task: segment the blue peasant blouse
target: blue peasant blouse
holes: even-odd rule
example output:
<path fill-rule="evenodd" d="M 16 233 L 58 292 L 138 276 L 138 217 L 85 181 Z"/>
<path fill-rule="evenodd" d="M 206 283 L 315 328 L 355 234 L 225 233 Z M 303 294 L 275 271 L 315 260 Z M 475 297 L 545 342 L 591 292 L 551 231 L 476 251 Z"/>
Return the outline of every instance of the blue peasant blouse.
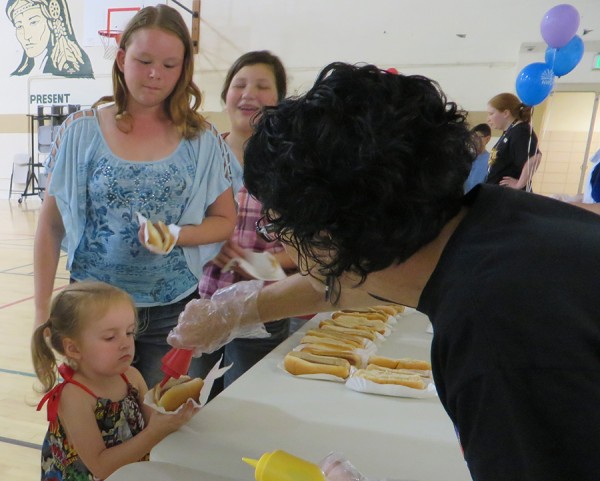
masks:
<path fill-rule="evenodd" d="M 190 247 L 177 246 L 167 255 L 156 255 L 147 250 L 138 240 L 137 211 L 152 221 L 162 220 L 167 224 L 199 224 L 203 221 L 206 210 L 231 184 L 231 159 L 235 160 L 226 144 L 212 126 L 191 140 L 182 139 L 173 153 L 161 160 L 144 162 L 128 161 L 113 154 L 103 136 L 95 108 L 72 114 L 63 125 L 48 160 L 48 168 L 53 173 L 48 192 L 55 197 L 66 231 L 63 247 L 67 252 L 67 268 L 75 280 L 95 279 L 120 287 L 130 294 L 139 308 L 174 303 L 186 297 L 196 289 L 203 265 L 218 253 L 221 243 Z"/>

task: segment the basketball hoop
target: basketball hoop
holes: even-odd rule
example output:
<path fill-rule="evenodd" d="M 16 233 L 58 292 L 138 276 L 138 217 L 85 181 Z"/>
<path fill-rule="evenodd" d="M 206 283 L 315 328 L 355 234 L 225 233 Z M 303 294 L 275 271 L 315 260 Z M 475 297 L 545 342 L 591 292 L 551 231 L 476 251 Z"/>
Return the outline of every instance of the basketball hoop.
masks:
<path fill-rule="evenodd" d="M 105 29 L 103 30 L 98 30 L 98 34 L 102 42 L 104 49 L 104 59 L 114 59 L 118 50 L 121 38 L 122 32 L 121 30 L 111 30 Z"/>

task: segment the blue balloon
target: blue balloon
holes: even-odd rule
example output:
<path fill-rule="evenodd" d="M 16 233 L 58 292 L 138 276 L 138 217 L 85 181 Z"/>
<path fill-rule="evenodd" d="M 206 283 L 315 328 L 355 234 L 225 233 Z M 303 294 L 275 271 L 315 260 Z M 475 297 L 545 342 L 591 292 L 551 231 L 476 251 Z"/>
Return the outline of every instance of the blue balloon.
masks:
<path fill-rule="evenodd" d="M 540 103 L 545 100 L 552 90 L 554 82 L 554 74 L 551 67 L 547 63 L 537 62 L 528 65 L 523 68 L 518 75 L 516 81 L 516 90 L 518 96 L 524 104 L 531 107 Z"/>
<path fill-rule="evenodd" d="M 584 43 L 580 36 L 575 35 L 565 46 L 558 49 L 552 48 L 547 48 L 545 56 L 546 63 L 552 66 L 554 74 L 559 77 L 566 75 L 574 69 L 578 65 L 582 58 L 584 53 Z"/>

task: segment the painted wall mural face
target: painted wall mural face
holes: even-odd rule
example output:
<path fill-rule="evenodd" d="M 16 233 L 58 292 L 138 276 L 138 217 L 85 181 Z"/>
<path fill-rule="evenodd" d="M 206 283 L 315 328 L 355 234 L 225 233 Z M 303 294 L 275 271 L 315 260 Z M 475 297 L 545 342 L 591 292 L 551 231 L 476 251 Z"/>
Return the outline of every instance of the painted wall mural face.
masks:
<path fill-rule="evenodd" d="M 20 64 L 10 75 L 19 76 L 34 74 L 49 73 L 56 76 L 90 78 L 94 77 L 92 66 L 88 56 L 78 43 L 74 33 L 68 6 L 66 0 L 8 0 L 6 6 L 6 14 L 15 27 L 16 36 L 23 49 L 23 54 Z"/>

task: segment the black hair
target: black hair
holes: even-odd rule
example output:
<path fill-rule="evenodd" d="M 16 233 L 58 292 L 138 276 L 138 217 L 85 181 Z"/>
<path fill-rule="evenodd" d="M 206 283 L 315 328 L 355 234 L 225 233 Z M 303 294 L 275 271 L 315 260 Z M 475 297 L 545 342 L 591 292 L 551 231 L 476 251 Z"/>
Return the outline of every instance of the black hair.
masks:
<path fill-rule="evenodd" d="M 320 73 L 313 87 L 303 96 L 284 100 L 278 106 L 266 108 L 246 146 L 244 182 L 249 191 L 262 203 L 269 220 L 273 222 L 283 241 L 299 250 L 301 272 L 306 272 L 309 264 L 315 262 L 320 275 L 340 275 L 346 271 L 357 273 L 363 281 L 367 274 L 404 261 L 437 236 L 442 228 L 461 209 L 464 183 L 476 154 L 474 143 L 465 121 L 466 114 L 444 96 L 436 82 L 421 76 L 405 76 L 384 71 L 372 65 L 355 66 L 343 63 L 332 63 Z"/>
<path fill-rule="evenodd" d="M 479 123 L 481 124 L 478 124 L 474 127 L 471 130 L 472 133 L 479 133 L 483 135 L 485 137 L 491 136 L 492 132 L 490 127 L 488 124 L 484 123 Z"/>

